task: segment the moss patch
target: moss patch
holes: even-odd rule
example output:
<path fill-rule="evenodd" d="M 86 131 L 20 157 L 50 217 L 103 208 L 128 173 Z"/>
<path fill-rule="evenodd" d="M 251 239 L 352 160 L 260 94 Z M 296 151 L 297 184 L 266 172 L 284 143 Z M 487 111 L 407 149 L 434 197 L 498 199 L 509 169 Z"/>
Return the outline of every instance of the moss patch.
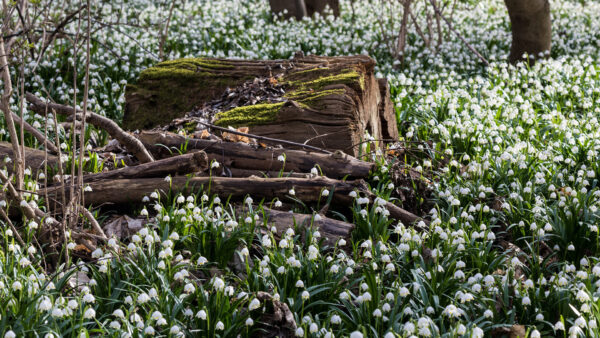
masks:
<path fill-rule="evenodd" d="M 330 89 L 326 90 L 317 91 L 301 90 L 295 91 L 288 93 L 284 96 L 289 99 L 293 100 L 299 103 L 303 108 L 307 107 L 315 109 L 322 109 L 323 105 L 320 101 L 325 97 L 332 95 L 343 95 L 346 91 L 343 89 Z"/>
<path fill-rule="evenodd" d="M 361 89 L 364 90 L 365 82 L 364 84 L 364 79 L 358 72 L 354 70 L 347 69 L 342 72 L 338 74 L 334 74 L 320 77 L 316 79 L 309 81 L 288 81 L 288 85 L 300 89 L 305 89 L 309 88 L 317 90 L 326 86 L 333 84 L 350 84 L 358 82 Z"/>
<path fill-rule="evenodd" d="M 225 112 L 218 113 L 216 116 L 217 120 L 214 124 L 221 126 L 248 126 L 264 124 L 274 121 L 276 119 L 279 112 L 285 103 L 281 102 L 282 103 L 271 103 L 251 105 L 249 106 L 238 107 Z"/>
<path fill-rule="evenodd" d="M 220 75 L 209 72 L 213 69 L 230 69 L 235 67 L 233 66 L 213 59 L 197 58 L 186 58 L 182 59 L 172 60 L 162 62 L 153 67 L 146 69 L 140 73 L 139 81 L 152 80 L 177 79 L 182 80 L 197 79 L 209 76 L 217 77 Z"/>

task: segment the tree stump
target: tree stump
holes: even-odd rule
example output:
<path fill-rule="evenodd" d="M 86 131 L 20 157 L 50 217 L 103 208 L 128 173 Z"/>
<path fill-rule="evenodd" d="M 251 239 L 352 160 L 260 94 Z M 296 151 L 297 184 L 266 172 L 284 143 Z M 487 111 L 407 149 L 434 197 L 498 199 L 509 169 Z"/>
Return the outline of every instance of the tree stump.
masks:
<path fill-rule="evenodd" d="M 298 55 L 291 60 L 267 60 L 255 61 L 220 59 L 183 59 L 163 62 L 142 72 L 136 84 L 127 86 L 125 112 L 123 125 L 128 130 L 145 129 L 167 124 L 193 110 L 221 97 L 228 88 L 235 88 L 258 78 L 268 78 L 286 91 L 280 101 L 271 103 L 259 100 L 256 104 L 245 105 L 216 113 L 213 123 L 220 126 L 249 127 L 249 133 L 253 134 L 303 143 L 330 150 L 340 150 L 357 157 L 359 151 L 359 143 L 364 141 L 366 132 L 376 139 L 397 138 L 396 120 L 386 81 L 376 79 L 374 72 L 375 62 L 367 56 L 327 57 Z"/>

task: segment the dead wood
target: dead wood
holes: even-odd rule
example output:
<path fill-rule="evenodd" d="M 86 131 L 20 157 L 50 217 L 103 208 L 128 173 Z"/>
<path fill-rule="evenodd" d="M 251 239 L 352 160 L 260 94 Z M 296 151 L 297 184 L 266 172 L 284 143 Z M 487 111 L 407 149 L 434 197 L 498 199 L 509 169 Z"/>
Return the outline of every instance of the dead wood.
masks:
<path fill-rule="evenodd" d="M 58 157 L 54 155 L 48 154 L 46 162 L 46 155 L 44 151 L 32 148 L 24 147 L 25 151 L 25 165 L 30 168 L 34 170 L 40 170 L 44 168 L 46 164 L 50 167 L 58 167 Z M 14 160 L 14 153 L 13 148 L 11 144 L 7 142 L 0 142 L 0 159 L 4 160 L 3 159 L 7 156 Z M 7 164 L 8 170 L 12 172 L 14 166 Z"/>
<path fill-rule="evenodd" d="M 39 142 L 45 146 L 48 151 L 54 153 L 58 153 L 58 148 L 45 137 L 39 130 L 35 128 L 25 121 L 24 124 L 22 121 L 21 117 L 16 114 L 12 113 L 14 121 L 20 125 L 22 122 L 24 130 L 28 132 L 36 138 Z"/>
<path fill-rule="evenodd" d="M 160 63 L 142 72 L 137 82 L 127 86 L 123 127 L 129 130 L 141 130 L 170 124 L 173 120 L 185 118 L 191 121 L 184 129 L 204 130 L 205 126 L 198 126 L 197 120 L 224 127 L 247 127 L 249 134 L 294 142 L 301 147 L 310 146 L 331 151 L 341 150 L 357 157 L 361 148 L 351 146 L 365 139 L 366 132 L 375 139 L 382 139 L 382 117 L 389 118 L 385 125 L 396 126 L 396 117 L 391 105 L 380 102 L 390 97 L 381 95 L 380 87 L 374 73 L 375 61 L 364 55 L 336 57 L 304 56 L 299 52 L 292 60 L 243 60 L 198 58 L 173 60 Z M 380 109 L 391 109 L 389 113 L 381 114 Z M 184 73 L 189 77 L 181 78 L 178 74 Z"/>
<path fill-rule="evenodd" d="M 144 131 L 137 135 L 143 144 L 157 157 L 163 157 L 172 155 L 164 147 L 178 149 L 185 147 L 189 149 L 200 149 L 206 152 L 210 161 L 215 160 L 228 167 L 239 169 L 265 171 L 278 171 L 282 169 L 299 173 L 309 173 L 313 167 L 318 166 L 324 175 L 333 178 L 341 178 L 345 177 L 360 178 L 367 177 L 374 167 L 373 163 L 365 162 L 338 151 L 333 154 L 326 154 L 314 153 L 298 150 L 289 150 L 278 148 L 269 148 L 257 147 L 247 144 L 198 139 L 190 139 L 173 133 L 163 132 L 148 132 Z M 278 160 L 279 155 L 285 155 L 285 163 Z"/>
<path fill-rule="evenodd" d="M 205 152 L 196 152 L 172 157 L 156 161 L 100 173 L 88 175 L 84 176 L 83 182 L 87 183 L 111 179 L 119 179 L 148 178 L 159 177 L 163 178 L 171 175 L 182 175 L 202 171 L 208 168 L 208 159 Z"/>
<path fill-rule="evenodd" d="M 107 131 L 110 136 L 117 140 L 136 156 L 141 163 L 151 162 L 154 161 L 153 157 L 150 155 L 141 142 L 131 135 L 124 131 L 112 120 L 92 112 L 87 112 L 86 119 L 88 122 L 96 127 Z M 31 109 L 41 114 L 45 115 L 48 110 L 54 110 L 56 113 L 64 115 L 74 115 L 74 108 L 69 106 L 53 103 L 46 103 L 34 95 L 28 92 L 26 96 L 27 101 L 31 104 Z M 83 113 L 80 109 L 75 112 L 79 115 Z"/>
<path fill-rule="evenodd" d="M 326 245 L 333 247 L 341 238 L 347 241 L 346 246 L 349 245 L 351 233 L 354 228 L 353 224 L 319 215 L 317 220 L 313 220 L 314 215 L 308 214 L 291 213 L 286 211 L 280 211 L 267 208 L 264 208 L 264 218 L 266 218 L 268 226 L 276 228 L 276 236 L 281 239 L 287 230 L 296 226 L 306 229 L 312 226 L 314 230 L 318 230 Z M 302 232 L 300 235 L 305 236 Z"/>
<path fill-rule="evenodd" d="M 158 178 L 121 179 L 104 180 L 88 183 L 92 190 L 85 193 L 85 203 L 89 206 L 95 206 L 106 204 L 126 205 L 134 203 L 141 203 L 143 197 L 155 191 L 165 194 L 170 191 L 190 194 L 202 191 L 209 194 L 216 194 L 222 197 L 230 197 L 238 200 L 250 195 L 256 199 L 273 199 L 288 200 L 292 197 L 307 203 L 316 203 L 322 199 L 321 192 L 327 188 L 333 195 L 333 204 L 348 206 L 354 204 L 354 199 L 350 195 L 352 191 L 364 194 L 373 202 L 375 198 L 362 180 L 348 181 L 343 181 L 322 177 L 308 179 L 304 178 L 259 178 L 255 177 L 245 178 L 201 177 L 174 177 L 169 180 Z M 390 203 L 383 206 L 389 211 L 391 217 L 407 225 L 415 225 L 421 218 Z M 59 187 L 49 187 L 43 193 L 49 196 L 50 200 L 61 201 L 61 195 Z"/>

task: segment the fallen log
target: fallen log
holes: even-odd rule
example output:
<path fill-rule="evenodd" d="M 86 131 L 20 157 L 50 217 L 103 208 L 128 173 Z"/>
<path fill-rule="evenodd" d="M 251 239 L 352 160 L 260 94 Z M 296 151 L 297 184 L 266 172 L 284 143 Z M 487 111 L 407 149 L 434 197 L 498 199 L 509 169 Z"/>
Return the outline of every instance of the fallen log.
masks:
<path fill-rule="evenodd" d="M 44 168 L 46 164 L 52 168 L 58 167 L 58 156 L 50 154 L 46 154 L 44 151 L 27 147 L 24 147 L 25 151 L 25 167 L 28 167 L 35 171 L 40 170 Z M 0 142 L 0 159 L 4 160 L 3 159 L 8 156 L 12 159 L 15 159 L 13 149 L 11 143 L 5 142 Z M 12 171 L 12 165 L 7 165 L 9 171 Z"/>
<path fill-rule="evenodd" d="M 280 211 L 267 208 L 264 208 L 264 216 L 269 226 L 276 228 L 276 234 L 277 238 L 282 238 L 287 230 L 297 225 L 304 229 L 308 228 L 312 225 L 314 229 L 319 231 L 326 244 L 331 247 L 335 246 L 340 239 L 346 240 L 345 249 L 351 243 L 350 238 L 354 225 L 349 223 L 323 216 L 319 216 L 319 220 L 313 220 L 314 215 L 308 214 L 291 213 L 286 211 Z M 300 236 L 305 236 L 301 232 Z"/>
<path fill-rule="evenodd" d="M 120 179 L 151 178 L 158 177 L 164 178 L 170 175 L 182 175 L 202 171 L 208 168 L 208 160 L 205 152 L 200 151 L 160 160 L 114 170 L 95 174 L 85 175 L 83 179 L 84 184 L 103 180 Z"/>
<path fill-rule="evenodd" d="M 174 177 L 169 180 L 161 178 L 119 179 L 109 180 L 104 180 L 88 183 L 92 191 L 85 192 L 85 203 L 89 206 L 98 206 L 102 204 L 109 204 L 124 205 L 141 202 L 144 197 L 155 191 L 166 194 L 170 191 L 188 194 L 196 193 L 203 191 L 208 194 L 216 194 L 222 197 L 229 197 L 240 200 L 247 196 L 257 199 L 271 199 L 276 198 L 283 200 L 294 198 L 309 203 L 315 203 L 325 198 L 320 195 L 324 189 L 328 189 L 333 195 L 332 203 L 351 207 L 355 199 L 349 195 L 353 192 L 363 193 L 373 203 L 374 195 L 370 193 L 362 180 L 343 181 L 322 177 L 308 179 L 304 178 L 259 178 L 255 177 L 245 178 L 201 177 Z M 407 225 L 417 224 L 421 218 L 390 203 L 383 206 L 390 211 L 390 216 Z M 59 187 L 49 187 L 41 194 L 49 196 L 50 200 L 60 202 L 62 196 Z"/>
<path fill-rule="evenodd" d="M 112 120 L 92 112 L 87 112 L 86 116 L 86 120 L 91 124 L 98 128 L 105 130 L 111 137 L 119 141 L 126 148 L 133 153 L 136 158 L 142 163 L 155 161 L 140 141 L 123 130 Z M 54 103 L 47 103 L 29 92 L 25 94 L 27 100 L 30 104 L 30 108 L 34 111 L 45 116 L 49 110 L 54 110 L 56 113 L 69 116 L 77 114 L 78 115 L 84 113 L 80 110 L 75 111 L 72 107 Z"/>
<path fill-rule="evenodd" d="M 338 151 L 333 154 L 325 154 L 277 148 L 265 148 L 242 143 L 227 142 L 201 139 L 192 139 L 168 132 L 150 132 L 144 131 L 135 136 L 158 158 L 170 156 L 171 152 L 165 148 L 173 149 L 201 149 L 208 155 L 209 161 L 215 160 L 228 167 L 239 169 L 266 171 L 278 171 L 282 169 L 299 173 L 309 173 L 314 166 L 319 166 L 324 176 L 334 178 L 341 178 L 345 177 L 360 178 L 367 177 L 375 164 L 359 160 L 351 156 Z M 285 155 L 285 163 L 278 160 L 280 155 Z"/>

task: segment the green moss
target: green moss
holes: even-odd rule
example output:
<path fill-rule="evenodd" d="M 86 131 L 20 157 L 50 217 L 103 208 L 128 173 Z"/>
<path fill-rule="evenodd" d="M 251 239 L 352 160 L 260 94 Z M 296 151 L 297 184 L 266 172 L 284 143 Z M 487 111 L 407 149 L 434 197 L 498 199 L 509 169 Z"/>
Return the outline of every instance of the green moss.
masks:
<path fill-rule="evenodd" d="M 268 104 L 259 104 L 234 108 L 228 111 L 219 113 L 215 116 L 217 117 L 216 125 L 225 126 L 247 126 L 264 124 L 275 120 L 279 112 L 285 103 L 280 103 Z"/>
<path fill-rule="evenodd" d="M 292 87 L 300 89 L 304 89 L 309 88 L 317 90 L 326 86 L 333 84 L 350 84 L 358 82 L 361 89 L 364 90 L 364 79 L 358 72 L 349 69 L 339 74 L 336 74 L 324 76 L 318 78 L 310 81 L 289 81 L 286 83 Z"/>
<path fill-rule="evenodd" d="M 295 101 L 304 108 L 322 109 L 323 105 L 321 101 L 324 97 L 332 95 L 343 95 L 346 91 L 343 89 L 329 89 L 327 90 L 316 91 L 304 90 L 299 90 L 287 93 L 286 93 L 285 97 Z"/>
<path fill-rule="evenodd" d="M 140 81 L 151 80 L 157 80 L 174 79 L 183 80 L 198 79 L 209 76 L 216 77 L 220 75 L 205 70 L 231 68 L 234 67 L 214 59 L 194 58 L 185 58 L 183 59 L 172 60 L 162 62 L 153 67 L 146 69 L 140 73 Z"/>
<path fill-rule="evenodd" d="M 199 67 L 213 69 L 231 69 L 235 67 L 220 60 L 205 58 L 183 58 L 181 59 L 171 60 L 162 62 L 156 65 L 156 67 L 166 67 L 170 68 L 175 67 Z"/>

